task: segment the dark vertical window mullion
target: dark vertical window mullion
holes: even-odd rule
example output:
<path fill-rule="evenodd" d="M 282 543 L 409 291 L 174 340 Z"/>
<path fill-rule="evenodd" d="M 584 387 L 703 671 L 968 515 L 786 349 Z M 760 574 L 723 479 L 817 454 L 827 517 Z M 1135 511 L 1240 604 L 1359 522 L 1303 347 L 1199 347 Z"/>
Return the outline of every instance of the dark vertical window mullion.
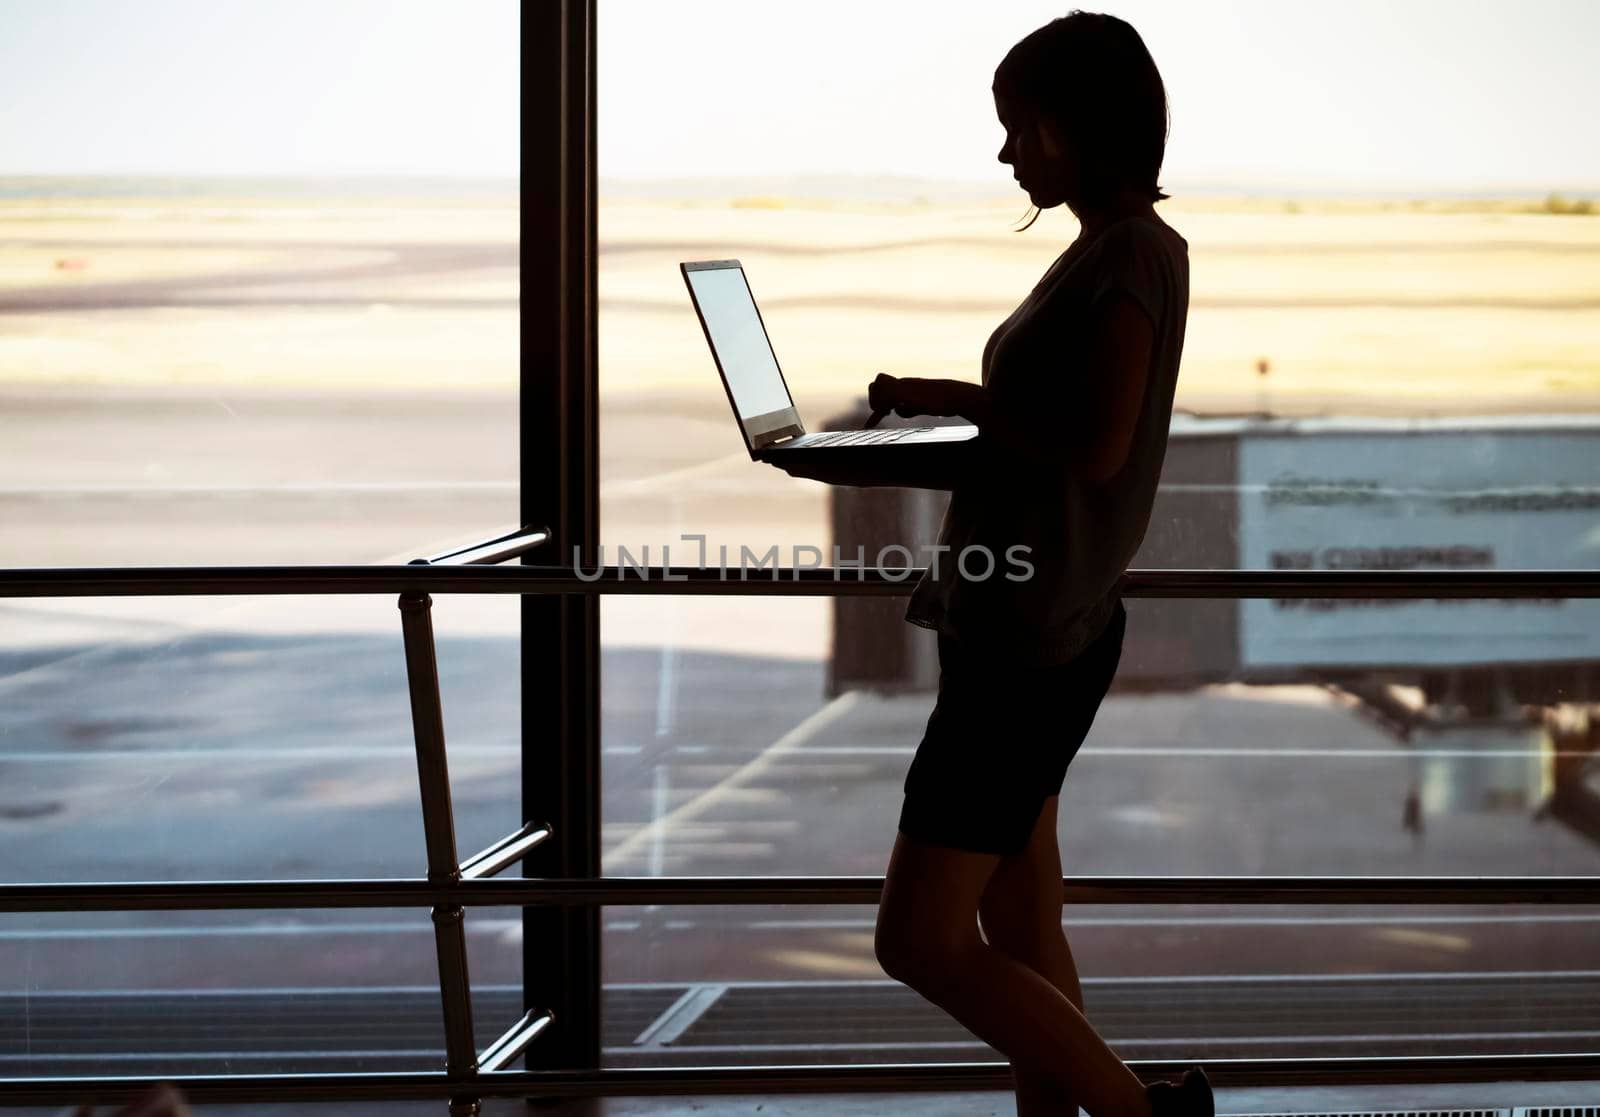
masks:
<path fill-rule="evenodd" d="M 525 7 L 523 80 L 530 83 L 524 96 L 522 240 L 532 250 L 525 261 L 519 419 L 522 524 L 550 524 L 552 543 L 524 557 L 524 562 L 592 565 L 598 558 L 598 432 L 596 341 L 595 0 L 553 0 Z M 599 663 L 597 595 L 529 595 L 522 599 L 522 797 L 524 818 L 552 823 L 552 837 L 523 862 L 525 876 L 597 877 L 600 873 Z M 528 1069 L 594 1069 L 600 1056 L 600 908 L 589 906 L 526 908 L 523 959 L 526 1006 L 553 1010 L 554 1024 L 530 1046 L 526 1057 Z"/>

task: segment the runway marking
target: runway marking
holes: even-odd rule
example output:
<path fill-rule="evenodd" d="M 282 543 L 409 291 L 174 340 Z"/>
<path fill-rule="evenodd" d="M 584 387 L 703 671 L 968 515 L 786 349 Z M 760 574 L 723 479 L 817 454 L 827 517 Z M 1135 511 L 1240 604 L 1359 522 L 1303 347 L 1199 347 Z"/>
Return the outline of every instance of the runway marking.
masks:
<path fill-rule="evenodd" d="M 840 719 L 861 702 L 860 691 L 847 691 L 820 708 L 792 728 L 766 749 L 715 784 L 707 788 L 666 814 L 657 817 L 639 828 L 601 858 L 602 873 L 608 873 L 676 825 L 698 816 L 728 798 L 744 783 L 772 766 L 775 761 L 800 747 L 806 740 Z"/>
<path fill-rule="evenodd" d="M 1113 1047 L 1130 1046 L 1174 1048 L 1201 1048 L 1219 1041 L 1268 1045 L 1374 1041 L 1391 1042 L 1470 1040 L 1589 1038 L 1600 1036 L 1600 1031 L 1575 1030 L 1569 1031 L 1513 1032 L 1380 1033 L 1246 1036 L 1231 1034 L 1152 1038 L 1144 1035 L 1130 1036 L 1103 1035 L 1104 1040 Z M 989 1044 L 975 1040 L 842 1041 L 827 1043 L 760 1044 L 676 1044 L 675 1050 L 706 1054 L 731 1054 L 749 1052 L 815 1052 L 869 1050 L 990 1050 Z M 617 1054 L 637 1054 L 637 1048 L 607 1047 L 606 1052 Z"/>
<path fill-rule="evenodd" d="M 1309 1043 L 1402 1042 L 1423 1041 L 1588 1038 L 1600 1036 L 1600 1030 L 1574 1030 L 1568 1031 L 1510 1032 L 1444 1032 L 1268 1035 L 1258 1036 L 1227 1034 L 1184 1037 L 1163 1037 L 1102 1035 L 1108 1045 L 1177 1048 L 1201 1048 L 1219 1042 L 1282 1045 Z M 990 1050 L 989 1044 L 975 1040 L 843 1041 L 828 1043 L 675 1044 L 675 1050 L 707 1054 L 731 1054 L 747 1052 L 807 1052 L 914 1049 L 969 1050 Z M 638 1054 L 637 1048 L 607 1047 L 606 1051 L 617 1054 Z"/>
<path fill-rule="evenodd" d="M 659 1048 L 674 1043 L 718 1001 L 729 988 L 727 984 L 704 983 L 690 986 L 676 1002 L 665 1010 L 634 1039 L 634 1045 Z"/>
<path fill-rule="evenodd" d="M 1505 749 L 1417 749 L 1398 744 L 1388 749 L 1337 748 L 1327 749 L 1259 747 L 1166 746 L 1082 748 L 1076 756 L 1186 756 L 1356 757 L 1368 758 L 1441 757 L 1522 757 L 1535 756 L 1576 757 L 1593 755 L 1582 750 Z M 814 746 L 806 750 L 806 755 L 913 755 L 917 747 L 910 745 L 885 745 L 881 746 Z"/>

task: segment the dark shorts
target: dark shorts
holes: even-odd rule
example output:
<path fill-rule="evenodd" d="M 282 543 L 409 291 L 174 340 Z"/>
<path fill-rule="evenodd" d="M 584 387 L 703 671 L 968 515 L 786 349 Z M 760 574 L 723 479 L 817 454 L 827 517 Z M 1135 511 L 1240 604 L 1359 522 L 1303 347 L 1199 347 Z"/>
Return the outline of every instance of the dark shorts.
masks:
<path fill-rule="evenodd" d="M 936 702 L 906 777 L 899 830 L 907 836 L 930 844 L 1005 855 L 1023 850 L 1046 799 L 1060 793 L 1068 766 L 1086 737 L 1120 660 L 1127 617 L 1121 599 L 1102 633 L 1067 664 L 1001 666 L 941 635 L 939 639 L 940 682 Z"/>

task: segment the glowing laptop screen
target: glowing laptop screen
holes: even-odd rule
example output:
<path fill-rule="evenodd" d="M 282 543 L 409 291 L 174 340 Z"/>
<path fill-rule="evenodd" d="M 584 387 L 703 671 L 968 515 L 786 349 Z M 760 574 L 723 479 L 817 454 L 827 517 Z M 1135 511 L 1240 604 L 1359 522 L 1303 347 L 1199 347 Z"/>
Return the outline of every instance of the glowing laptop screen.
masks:
<path fill-rule="evenodd" d="M 741 267 L 690 269 L 687 275 L 708 334 L 724 374 L 739 417 L 746 422 L 793 407 Z"/>

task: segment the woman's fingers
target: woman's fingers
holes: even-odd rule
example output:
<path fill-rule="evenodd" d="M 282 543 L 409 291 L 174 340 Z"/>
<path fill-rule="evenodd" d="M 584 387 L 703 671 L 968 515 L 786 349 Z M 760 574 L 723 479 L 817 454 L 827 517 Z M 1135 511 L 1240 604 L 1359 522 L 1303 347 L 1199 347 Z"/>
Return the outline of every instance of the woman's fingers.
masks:
<path fill-rule="evenodd" d="M 868 392 L 868 403 L 871 411 L 887 411 L 900 402 L 900 386 L 897 378 L 888 374 L 879 373 L 869 385 Z"/>
<path fill-rule="evenodd" d="M 868 396 L 869 407 L 874 415 L 891 410 L 900 417 L 908 418 L 927 413 L 928 410 L 923 401 L 917 398 L 920 382 L 900 378 L 880 373 L 869 385 Z"/>

